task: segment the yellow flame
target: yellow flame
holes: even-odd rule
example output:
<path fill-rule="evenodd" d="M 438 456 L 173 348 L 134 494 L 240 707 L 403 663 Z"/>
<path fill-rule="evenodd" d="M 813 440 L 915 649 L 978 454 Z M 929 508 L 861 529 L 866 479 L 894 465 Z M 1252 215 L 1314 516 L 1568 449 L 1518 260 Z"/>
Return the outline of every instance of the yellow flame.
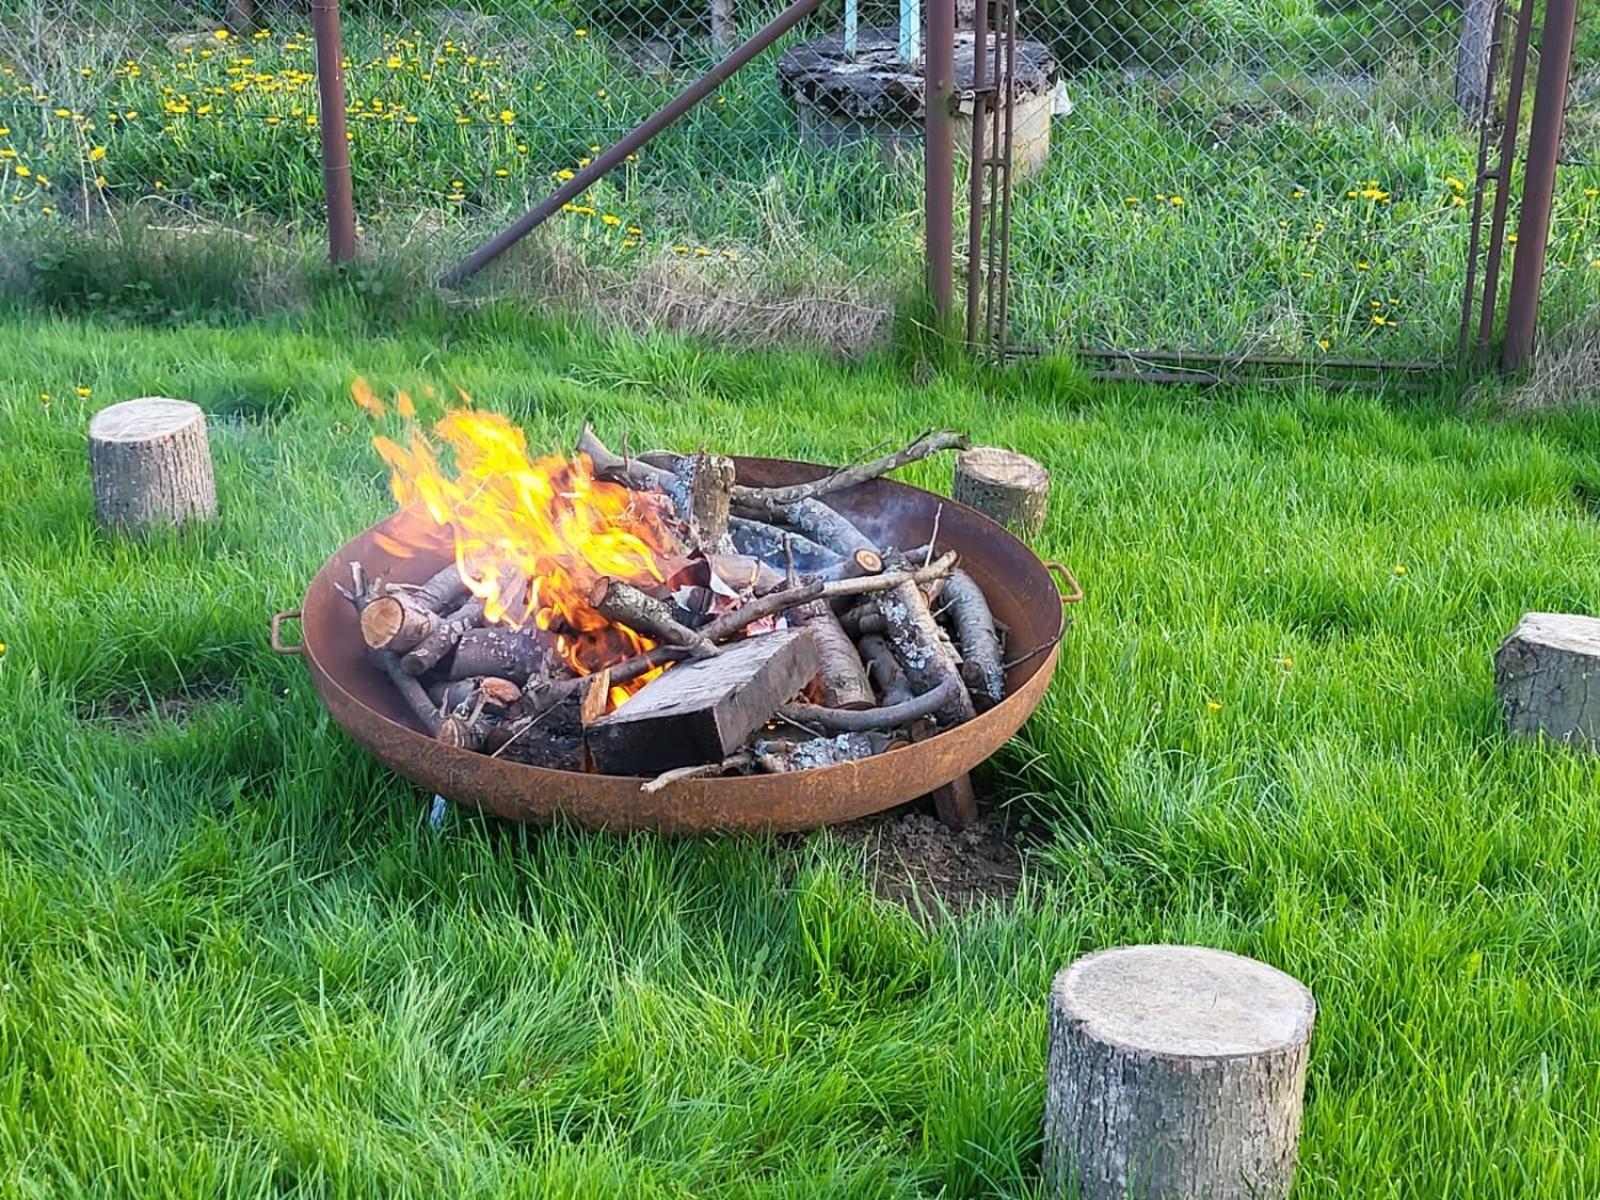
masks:
<path fill-rule="evenodd" d="M 379 435 L 373 444 L 390 469 L 393 495 L 403 509 L 418 508 L 427 518 L 415 523 L 402 518 L 391 540 L 398 546 L 416 546 L 449 532 L 461 577 L 484 604 L 489 620 L 552 632 L 557 650 L 573 669 L 583 675 L 653 646 L 652 642 L 600 615 L 589 602 L 589 591 L 602 576 L 646 585 L 665 581 L 683 565 L 680 548 L 657 499 L 596 478 L 587 455 L 529 457 L 523 432 L 498 414 L 459 409 L 448 411 L 429 433 L 413 426 L 404 443 Z M 364 410 L 383 407 L 362 384 L 352 392 Z M 651 676 L 643 676 L 619 691 L 624 697 Z M 451 470 L 441 462 L 441 447 L 449 450 Z M 396 403 L 402 413 L 411 406 L 408 399 Z"/>

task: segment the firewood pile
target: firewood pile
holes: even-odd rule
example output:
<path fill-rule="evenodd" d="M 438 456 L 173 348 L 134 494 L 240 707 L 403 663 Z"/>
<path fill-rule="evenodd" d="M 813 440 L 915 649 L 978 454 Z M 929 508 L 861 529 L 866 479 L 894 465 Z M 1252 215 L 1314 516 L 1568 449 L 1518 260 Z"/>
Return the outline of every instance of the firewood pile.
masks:
<path fill-rule="evenodd" d="M 417 585 L 370 576 L 355 562 L 344 595 L 355 606 L 366 651 L 427 733 L 446 745 L 544 767 L 644 777 L 646 792 L 692 777 L 800 771 L 880 754 L 963 722 L 1001 701 L 1004 693 L 1004 636 L 980 587 L 938 543 L 937 520 L 928 545 L 879 545 L 829 499 L 857 484 L 967 443 L 953 432 L 928 432 L 896 452 L 797 485 L 763 488 L 738 483 L 731 459 L 710 452 L 616 454 L 586 426 L 571 464 L 595 486 L 624 490 L 625 509 L 608 522 L 654 522 L 674 539 L 666 578 L 564 571 L 583 591 L 557 618 L 508 615 L 503 588 L 487 589 L 476 559 L 469 570 L 451 513 L 433 515 L 457 535 L 458 560 Z M 585 661 L 572 651 L 580 632 L 595 653 Z M 537 581 L 519 581 L 518 588 L 538 596 Z"/>

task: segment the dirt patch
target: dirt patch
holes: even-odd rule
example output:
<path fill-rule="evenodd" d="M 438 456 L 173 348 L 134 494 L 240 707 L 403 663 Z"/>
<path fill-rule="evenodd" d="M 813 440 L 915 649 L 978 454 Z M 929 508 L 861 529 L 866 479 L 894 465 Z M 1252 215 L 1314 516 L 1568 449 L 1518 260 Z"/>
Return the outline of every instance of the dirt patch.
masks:
<path fill-rule="evenodd" d="M 241 692 L 236 681 L 201 679 L 167 694 L 119 693 L 80 705 L 76 713 L 79 720 L 113 727 L 125 732 L 142 733 L 162 722 L 186 724 L 202 706 L 235 700 Z"/>
<path fill-rule="evenodd" d="M 869 876 L 875 893 L 926 919 L 937 920 L 941 907 L 956 915 L 990 900 L 1004 905 L 1016 894 L 1022 874 L 1021 835 L 998 811 L 984 811 L 969 829 L 954 832 L 920 806 L 909 806 L 840 826 L 834 833 L 847 843 L 866 846 Z"/>

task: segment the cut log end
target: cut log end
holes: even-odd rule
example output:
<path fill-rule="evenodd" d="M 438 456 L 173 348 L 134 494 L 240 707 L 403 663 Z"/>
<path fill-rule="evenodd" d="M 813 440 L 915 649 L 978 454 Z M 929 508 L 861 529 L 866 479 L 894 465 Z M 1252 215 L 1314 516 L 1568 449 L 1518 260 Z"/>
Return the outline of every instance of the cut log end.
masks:
<path fill-rule="evenodd" d="M 1022 537 L 1031 537 L 1042 529 L 1046 516 L 1050 478 L 1045 468 L 1033 459 L 1006 449 L 984 446 L 963 452 L 956 458 L 952 494 L 955 500 L 1008 527 Z"/>
<path fill-rule="evenodd" d="M 91 475 L 97 519 L 103 527 L 137 533 L 160 526 L 179 526 L 216 515 L 217 499 L 204 412 L 191 402 L 151 396 L 113 405 L 96 413 L 89 426 Z"/>
<path fill-rule="evenodd" d="M 1130 1195 L 1155 1200 L 1200 1196 L 1221 1200 L 1285 1200 L 1294 1174 L 1314 1001 L 1304 985 L 1270 966 L 1227 952 L 1192 946 L 1132 946 L 1087 955 L 1056 976 L 1050 995 L 1044 1167 L 1051 1195 L 1077 1195 L 1087 1200 L 1123 1200 Z"/>
<path fill-rule="evenodd" d="M 1600 750 L 1600 618 L 1552 613 L 1528 613 L 1495 654 L 1496 691 L 1505 713 L 1508 732 L 1514 735 L 1539 736 L 1572 746 Z"/>

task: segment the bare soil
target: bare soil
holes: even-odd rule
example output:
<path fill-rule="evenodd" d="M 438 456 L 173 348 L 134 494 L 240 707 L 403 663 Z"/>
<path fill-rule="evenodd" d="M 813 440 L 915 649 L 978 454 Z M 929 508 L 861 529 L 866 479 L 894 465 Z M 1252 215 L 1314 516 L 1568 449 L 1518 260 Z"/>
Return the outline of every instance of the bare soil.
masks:
<path fill-rule="evenodd" d="M 978 820 L 966 830 L 952 831 L 919 803 L 840 826 L 833 832 L 847 843 L 865 846 L 871 885 L 880 897 L 903 905 L 913 914 L 933 922 L 945 912 L 955 916 L 990 901 L 1004 907 L 1016 893 L 1022 875 L 1021 836 L 996 809 L 981 810 Z"/>

